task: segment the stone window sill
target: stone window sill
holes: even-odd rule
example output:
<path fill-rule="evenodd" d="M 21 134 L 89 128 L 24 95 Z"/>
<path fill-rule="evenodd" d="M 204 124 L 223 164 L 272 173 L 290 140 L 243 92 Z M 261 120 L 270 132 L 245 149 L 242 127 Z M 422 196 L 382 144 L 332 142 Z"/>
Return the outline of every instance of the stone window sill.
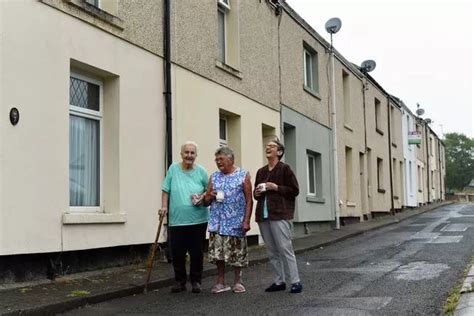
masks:
<path fill-rule="evenodd" d="M 243 77 L 242 73 L 238 70 L 218 60 L 216 60 L 216 67 L 238 78 L 239 79 L 243 79 Z"/>
<path fill-rule="evenodd" d="M 125 29 L 123 21 L 119 18 L 95 6 L 85 2 L 84 0 L 62 0 L 65 2 L 72 6 L 73 6 L 82 10 L 107 23 L 121 30 Z"/>
<path fill-rule="evenodd" d="M 306 196 L 306 201 L 311 203 L 315 203 L 324 204 L 325 202 L 325 198 L 314 196 Z"/>
<path fill-rule="evenodd" d="M 126 222 L 126 213 L 65 213 L 62 217 L 62 221 L 64 225 L 79 224 L 122 224 Z"/>
<path fill-rule="evenodd" d="M 307 93 L 311 94 L 311 95 L 319 100 L 321 100 L 321 97 L 319 93 L 309 87 L 308 87 L 304 85 L 303 84 L 303 88 Z"/>

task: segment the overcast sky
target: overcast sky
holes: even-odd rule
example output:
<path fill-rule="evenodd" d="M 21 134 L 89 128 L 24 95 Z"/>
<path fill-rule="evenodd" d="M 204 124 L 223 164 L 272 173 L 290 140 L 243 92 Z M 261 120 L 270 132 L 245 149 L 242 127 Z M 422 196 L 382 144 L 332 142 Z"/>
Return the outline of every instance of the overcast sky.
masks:
<path fill-rule="evenodd" d="M 414 113 L 418 102 L 425 111 L 424 118 L 430 118 L 434 121 L 431 126 L 441 138 L 443 132 L 458 132 L 474 138 L 473 74 L 474 70 L 473 55 L 473 6 L 469 0 L 383 0 L 371 1 L 365 0 L 356 2 L 336 0 L 287 0 L 291 7 L 321 35 L 329 41 L 329 37 L 324 27 L 327 20 L 333 17 L 339 17 L 342 21 L 342 28 L 334 37 L 334 45 L 337 50 L 353 63 L 358 64 L 367 59 L 374 59 L 378 65 L 371 74 L 386 91 L 402 99 Z"/>

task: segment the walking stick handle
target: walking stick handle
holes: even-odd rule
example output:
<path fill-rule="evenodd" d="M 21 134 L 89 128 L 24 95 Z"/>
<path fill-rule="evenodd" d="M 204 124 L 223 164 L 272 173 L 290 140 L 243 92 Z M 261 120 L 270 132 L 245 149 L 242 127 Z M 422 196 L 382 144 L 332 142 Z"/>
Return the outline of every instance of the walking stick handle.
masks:
<path fill-rule="evenodd" d="M 144 293 L 147 293 L 148 289 L 148 285 L 151 277 L 152 267 L 153 269 L 153 263 L 156 252 L 158 242 L 164 217 L 165 216 L 161 215 L 159 217 L 159 222 L 157 232 L 154 243 L 153 243 L 152 247 L 152 251 L 147 261 L 147 274 L 145 283 L 144 288 Z"/>

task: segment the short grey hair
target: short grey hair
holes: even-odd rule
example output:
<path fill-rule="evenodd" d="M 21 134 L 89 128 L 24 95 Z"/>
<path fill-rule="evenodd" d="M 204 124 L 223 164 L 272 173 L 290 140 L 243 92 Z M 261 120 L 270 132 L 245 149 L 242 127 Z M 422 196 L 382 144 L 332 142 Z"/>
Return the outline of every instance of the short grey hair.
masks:
<path fill-rule="evenodd" d="M 223 155 L 227 156 L 230 160 L 234 161 L 234 152 L 231 148 L 227 147 L 219 147 L 215 152 L 215 156 L 222 155 Z"/>
<path fill-rule="evenodd" d="M 198 151 L 198 146 L 196 142 L 192 141 L 186 141 L 185 143 L 181 145 L 181 153 L 183 153 L 185 149 L 186 146 L 191 145 L 195 147 L 196 155 Z"/>

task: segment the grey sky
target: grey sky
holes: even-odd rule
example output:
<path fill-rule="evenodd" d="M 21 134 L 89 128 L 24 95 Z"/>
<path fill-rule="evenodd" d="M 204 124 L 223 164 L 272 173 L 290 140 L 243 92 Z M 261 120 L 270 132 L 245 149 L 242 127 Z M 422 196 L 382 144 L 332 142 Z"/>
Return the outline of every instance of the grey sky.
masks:
<path fill-rule="evenodd" d="M 463 133 L 470 137 L 474 137 L 473 74 L 474 70 L 473 57 L 473 6 L 469 0 L 401 0 L 395 1 L 385 0 L 356 2 L 336 0 L 287 0 L 291 7 L 302 17 L 320 34 L 329 41 L 329 37 L 324 28 L 324 24 L 329 18 L 338 17 L 342 20 L 342 28 L 334 37 L 334 47 L 353 63 L 358 64 L 367 59 L 374 59 L 378 65 L 371 74 L 388 92 L 402 99 L 414 113 L 417 101 L 425 111 L 424 118 L 430 118 L 435 122 L 430 125 L 441 137 L 441 132 L 456 132 Z"/>

